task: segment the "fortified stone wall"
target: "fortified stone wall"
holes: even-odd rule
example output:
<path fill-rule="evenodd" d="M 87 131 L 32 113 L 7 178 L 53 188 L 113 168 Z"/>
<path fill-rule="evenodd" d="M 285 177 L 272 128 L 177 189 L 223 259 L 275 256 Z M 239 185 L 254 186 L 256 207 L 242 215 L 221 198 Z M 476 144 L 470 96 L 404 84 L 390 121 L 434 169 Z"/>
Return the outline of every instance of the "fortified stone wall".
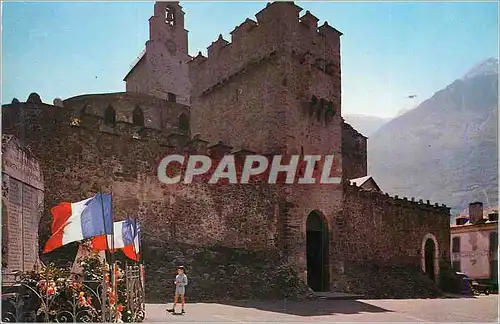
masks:
<path fill-rule="evenodd" d="M 208 57 L 199 55 L 190 61 L 191 97 L 191 115 L 187 106 L 135 93 L 80 96 L 52 105 L 43 104 L 38 95 L 32 93 L 27 103 L 14 102 L 1 108 L 3 132 L 19 137 L 22 143 L 29 144 L 46 178 L 45 209 L 42 220 L 44 229 L 40 239 L 43 246 L 47 238 L 50 221 L 49 208 L 63 201 L 79 201 L 100 191 L 113 193 L 115 218 L 137 217 L 143 225 L 144 247 L 155 246 L 155 251 L 144 251 L 146 265 L 157 261 L 158 251 L 180 243 L 201 247 L 213 245 L 254 250 L 280 250 L 306 279 L 306 226 L 308 215 L 314 211 L 328 223 L 330 279 L 334 287 L 348 287 L 348 263 L 362 266 L 368 263 L 420 266 L 422 242 L 428 233 L 436 236 L 441 259 L 449 253 L 449 209 L 405 201 L 376 193 L 370 193 L 349 185 L 347 179 L 366 175 L 366 139 L 341 119 L 340 32 L 326 24 L 318 28 L 318 19 L 308 12 L 299 18 L 300 8 L 293 3 L 275 2 L 256 14 L 257 22 L 248 19 L 233 31 L 231 44 L 221 37 L 208 48 Z M 287 186 L 260 184 L 238 185 L 179 184 L 163 185 L 157 179 L 157 165 L 166 154 L 210 154 L 214 159 L 226 154 L 244 155 L 250 153 L 244 149 L 263 154 L 335 155 L 333 176 L 342 177 L 345 183 L 334 185 L 297 185 Z M 157 53 L 163 51 L 155 41 L 161 38 L 159 33 L 146 45 Z M 155 9 L 155 20 L 161 19 L 159 4 Z M 144 123 L 138 123 L 138 110 L 142 112 Z M 176 50 L 170 42 L 169 50 L 174 58 Z M 165 93 L 160 95 L 149 88 L 150 94 L 164 98 Z M 153 57 L 153 63 L 169 68 Z M 148 281 L 148 285 L 156 285 L 159 281 Z M 154 72 L 166 75 L 166 69 Z"/>
<path fill-rule="evenodd" d="M 49 208 L 63 201 L 77 201 L 87 198 L 100 190 L 113 193 L 114 212 L 117 220 L 127 217 L 137 217 L 144 225 L 145 247 L 149 240 L 163 243 L 171 241 L 195 245 L 221 244 L 230 247 L 241 247 L 263 249 L 274 246 L 277 234 L 277 221 L 275 208 L 278 204 L 278 194 L 266 185 L 251 185 L 239 186 L 229 185 L 185 184 L 164 185 L 157 180 L 157 166 L 162 157 L 168 154 L 189 152 L 203 154 L 206 146 L 210 154 L 216 154 L 221 145 L 207 147 L 206 142 L 196 139 L 192 141 L 186 136 L 145 129 L 140 132 L 141 138 L 134 137 L 136 127 L 125 122 L 116 124 L 112 133 L 109 129 L 99 130 L 104 121 L 100 116 L 84 115 L 79 126 L 71 125 L 72 110 L 51 105 L 18 103 L 3 106 L 3 132 L 14 134 L 30 145 L 34 153 L 39 159 L 46 181 L 45 209 L 42 222 L 46 227 L 50 222 Z M 45 237 L 41 237 L 42 246 L 48 237 L 45 231 Z"/>
<path fill-rule="evenodd" d="M 449 263 L 450 241 L 449 243 L 450 231 L 449 222 L 450 208 L 444 205 L 431 205 L 429 201 L 425 202 L 407 198 L 391 197 L 386 194 L 362 189 L 354 185 L 344 184 L 343 219 L 336 225 L 340 236 L 350 240 L 344 240 L 345 259 L 354 262 L 381 261 L 387 264 L 407 264 L 420 266 L 422 257 L 422 245 L 424 238 L 427 234 L 432 234 L 437 240 L 440 260 Z"/>
<path fill-rule="evenodd" d="M 345 181 L 343 193 L 343 212 L 335 221 L 330 237 L 337 237 L 343 254 L 342 258 L 331 262 L 333 277 L 331 288 L 378 298 L 392 298 L 435 297 L 439 295 L 436 284 L 441 284 L 441 275 L 448 272 L 450 247 L 449 238 L 450 233 L 449 222 L 450 208 L 443 205 L 431 205 L 428 200 L 425 204 L 421 199 L 417 202 L 412 199 L 393 197 L 377 192 L 364 190 Z M 433 251 L 426 251 L 425 246 L 431 240 L 435 245 Z"/>
<path fill-rule="evenodd" d="M 343 122 L 342 125 L 342 173 L 344 178 L 349 180 L 366 176 L 367 174 L 367 138 L 354 129 L 350 124 Z"/>
<path fill-rule="evenodd" d="M 239 156 L 252 152 L 234 149 L 222 143 L 212 145 L 201 139 L 144 128 L 136 138 L 136 127 L 127 122 L 117 123 L 112 130 L 102 128 L 103 118 L 96 115 L 84 115 L 78 125 L 71 124 L 74 113 L 72 109 L 37 103 L 16 103 L 3 106 L 2 123 L 4 132 L 15 135 L 24 143 L 28 144 L 39 161 L 46 180 L 45 208 L 41 223 L 46 227 L 41 231 L 40 240 L 42 247 L 48 237 L 50 221 L 49 208 L 63 201 L 79 201 L 101 191 L 112 192 L 116 219 L 136 216 L 144 226 L 144 247 L 153 246 L 157 248 L 181 243 L 197 246 L 223 245 L 232 248 L 246 248 L 252 250 L 280 250 L 305 280 L 306 254 L 306 217 L 313 211 L 319 212 L 327 220 L 329 232 L 330 276 L 333 288 L 343 289 L 349 285 L 349 264 L 390 264 L 418 266 L 421 255 L 421 243 L 428 232 L 436 236 L 441 257 L 448 255 L 449 247 L 448 208 L 409 202 L 374 193 L 369 193 L 349 185 L 305 185 L 281 186 L 261 184 L 237 185 L 210 185 L 201 183 L 164 185 L 157 180 L 157 165 L 165 154 L 209 154 L 215 159 L 231 152 Z M 156 262 L 147 258 L 157 254 L 145 251 L 145 264 Z M 156 276 L 148 284 L 156 284 Z"/>

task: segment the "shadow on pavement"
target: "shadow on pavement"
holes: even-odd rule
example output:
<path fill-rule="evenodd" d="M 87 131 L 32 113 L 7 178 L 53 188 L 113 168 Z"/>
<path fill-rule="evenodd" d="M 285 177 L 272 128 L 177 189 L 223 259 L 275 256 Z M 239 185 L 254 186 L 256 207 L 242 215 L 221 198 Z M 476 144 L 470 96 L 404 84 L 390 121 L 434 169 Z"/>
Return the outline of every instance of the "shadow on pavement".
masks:
<path fill-rule="evenodd" d="M 362 298 L 365 300 L 409 300 L 407 301 L 414 300 L 428 300 L 449 299 L 476 299 L 480 296 L 463 295 L 457 294 L 443 294 L 443 295 L 433 297 L 421 298 L 423 297 L 416 298 L 418 297 L 412 298 L 398 297 L 394 297 L 372 298 Z"/>
<path fill-rule="evenodd" d="M 217 303 L 223 305 L 246 308 L 252 308 L 264 311 L 294 315 L 299 316 L 315 316 L 341 314 L 376 313 L 391 312 L 392 311 L 363 302 L 354 300 L 316 300 L 294 301 L 283 301 L 226 301 Z"/>
<path fill-rule="evenodd" d="M 457 294 L 445 294 L 442 296 L 438 297 L 438 299 L 476 299 L 480 296 L 465 295 Z"/>

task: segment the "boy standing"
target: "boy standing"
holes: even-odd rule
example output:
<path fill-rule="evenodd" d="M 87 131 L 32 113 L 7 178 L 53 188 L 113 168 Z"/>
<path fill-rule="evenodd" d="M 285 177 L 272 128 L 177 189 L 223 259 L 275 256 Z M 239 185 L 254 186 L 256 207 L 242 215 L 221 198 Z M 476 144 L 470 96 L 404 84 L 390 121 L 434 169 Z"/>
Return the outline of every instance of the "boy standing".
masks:
<path fill-rule="evenodd" d="M 169 312 L 175 313 L 175 308 L 178 302 L 178 298 L 180 297 L 181 301 L 181 313 L 183 314 L 185 313 L 184 308 L 185 298 L 184 300 L 185 291 L 185 287 L 188 283 L 187 277 L 185 273 L 184 272 L 184 267 L 180 265 L 177 269 L 177 275 L 175 279 L 174 283 L 176 286 L 174 301 L 174 303 L 172 309 L 167 309 L 168 313 Z"/>

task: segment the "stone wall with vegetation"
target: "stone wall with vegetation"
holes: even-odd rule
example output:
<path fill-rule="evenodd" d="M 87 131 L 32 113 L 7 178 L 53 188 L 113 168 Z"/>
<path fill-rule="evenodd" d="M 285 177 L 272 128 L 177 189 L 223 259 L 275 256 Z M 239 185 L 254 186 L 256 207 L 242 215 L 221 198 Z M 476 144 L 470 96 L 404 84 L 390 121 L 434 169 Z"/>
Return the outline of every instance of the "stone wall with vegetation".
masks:
<path fill-rule="evenodd" d="M 308 297 L 309 289 L 303 281 L 299 279 L 292 265 L 288 265 L 277 250 L 249 250 L 219 246 L 201 246 L 182 245 L 173 243 L 164 245 L 150 245 L 145 248 L 144 257 L 149 260 L 157 260 L 146 269 L 146 281 L 156 283 L 147 287 L 147 299 L 151 302 L 171 302 L 175 289 L 173 283 L 176 273 L 177 266 L 184 264 L 189 281 L 186 292 L 187 300 L 195 302 L 208 301 L 267 299 L 298 299 Z"/>

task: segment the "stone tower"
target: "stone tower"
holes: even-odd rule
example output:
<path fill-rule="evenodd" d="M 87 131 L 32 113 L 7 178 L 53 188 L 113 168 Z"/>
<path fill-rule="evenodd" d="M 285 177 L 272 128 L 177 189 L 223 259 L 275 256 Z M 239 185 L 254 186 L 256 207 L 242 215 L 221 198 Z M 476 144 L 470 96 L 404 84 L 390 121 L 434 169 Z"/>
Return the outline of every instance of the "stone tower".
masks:
<path fill-rule="evenodd" d="M 340 32 L 326 23 L 318 27 L 318 19 L 308 12 L 299 18 L 301 8 L 290 2 L 273 2 L 256 14 L 257 21 L 248 19 L 231 32 L 231 42 L 224 40 L 221 36 L 208 47 L 208 58 L 200 54 L 190 62 L 191 91 L 192 131 L 211 141 L 220 139 L 234 147 L 244 146 L 253 151 L 269 153 L 286 151 L 291 154 L 341 154 L 341 125 Z"/>
<path fill-rule="evenodd" d="M 146 43 L 146 47 L 139 59 L 124 79 L 126 83 L 126 91 L 143 93 L 173 102 L 189 105 L 190 101 L 190 86 L 187 63 L 190 59 L 188 52 L 188 32 L 184 27 L 184 12 L 178 2 L 156 2 L 154 6 L 154 14 L 149 20 L 149 39 Z"/>
<path fill-rule="evenodd" d="M 341 33 L 327 23 L 318 27 L 318 19 L 309 12 L 300 15 L 301 8 L 293 3 L 277 1 L 269 4 L 255 15 L 257 20 L 247 19 L 231 32 L 231 42 L 220 36 L 207 48 L 207 58 L 200 53 L 189 63 L 191 83 L 191 131 L 212 142 L 220 140 L 232 147 L 243 147 L 253 152 L 276 155 L 334 155 L 334 160 L 329 172 L 332 177 L 342 178 L 342 142 L 340 41 Z M 341 248 L 332 240 L 328 241 L 328 228 L 335 229 L 342 219 L 343 197 L 343 188 L 341 184 L 324 185 L 316 183 L 311 185 L 296 184 L 276 188 L 280 196 L 280 205 L 287 207 L 277 209 L 279 236 L 277 243 L 290 262 L 297 264 L 297 270 L 309 284 L 311 278 L 320 278 L 320 283 L 311 286 L 324 291 L 329 289 L 330 280 L 340 275 L 332 261 L 341 259 Z M 339 237 L 338 232 L 331 232 L 332 237 Z M 315 264 L 313 268 L 306 266 L 311 262 Z M 306 237 L 320 238 L 307 241 Z"/>

